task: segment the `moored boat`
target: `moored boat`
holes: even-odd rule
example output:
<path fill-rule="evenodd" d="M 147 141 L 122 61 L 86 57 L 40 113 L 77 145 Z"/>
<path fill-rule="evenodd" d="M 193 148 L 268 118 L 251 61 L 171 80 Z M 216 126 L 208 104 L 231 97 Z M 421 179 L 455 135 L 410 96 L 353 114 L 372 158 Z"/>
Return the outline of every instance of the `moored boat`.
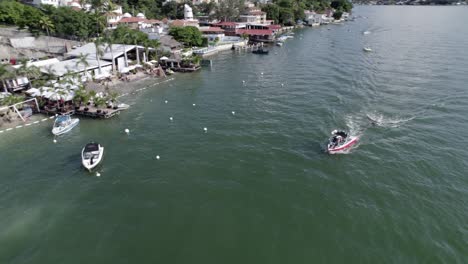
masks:
<path fill-rule="evenodd" d="M 269 52 L 267 49 L 262 48 L 258 48 L 258 49 L 252 51 L 252 53 L 257 54 L 267 55 Z"/>
<path fill-rule="evenodd" d="M 73 129 L 75 126 L 79 124 L 79 119 L 75 118 L 71 119 L 70 115 L 61 115 L 56 118 L 52 131 L 53 135 L 61 135 L 66 133 Z"/>
<path fill-rule="evenodd" d="M 103 147 L 98 143 L 93 142 L 86 144 L 86 145 L 82 150 L 82 165 L 89 171 L 90 171 L 99 165 L 102 160 L 104 152 L 104 147 Z"/>
<path fill-rule="evenodd" d="M 362 49 L 366 52 L 372 52 L 372 49 L 369 47 L 365 47 Z"/>
<path fill-rule="evenodd" d="M 333 132 L 332 130 L 332 135 L 329 139 L 329 141 L 327 145 L 327 150 L 329 154 L 333 154 L 342 152 L 347 150 L 351 148 L 357 142 L 359 138 L 355 136 L 349 136 L 347 132 L 335 130 Z"/>

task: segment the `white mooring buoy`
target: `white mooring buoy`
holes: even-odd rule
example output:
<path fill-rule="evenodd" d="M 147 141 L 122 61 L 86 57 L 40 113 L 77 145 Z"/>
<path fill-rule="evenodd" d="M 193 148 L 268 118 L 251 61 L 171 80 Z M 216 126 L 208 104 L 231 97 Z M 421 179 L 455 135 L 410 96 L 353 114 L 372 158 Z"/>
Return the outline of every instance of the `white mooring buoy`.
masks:
<path fill-rule="evenodd" d="M 159 160 L 160 158 L 159 154 L 158 156 L 157 154 L 156 159 Z"/>
<path fill-rule="evenodd" d="M 230 112 L 233 114 L 231 115 L 235 115 L 235 111 Z"/>
<path fill-rule="evenodd" d="M 173 121 L 173 117 L 168 118 L 171 120 L 169 121 Z"/>
<path fill-rule="evenodd" d="M 165 101 L 166 105 L 168 102 L 166 99 Z"/>
<path fill-rule="evenodd" d="M 207 128 L 205 126 L 203 129 L 205 133 L 207 132 Z"/>
<path fill-rule="evenodd" d="M 96 172 L 96 176 L 99 177 L 102 175 L 98 172 Z"/>
<path fill-rule="evenodd" d="M 129 132 L 131 131 L 127 128 L 123 131 L 127 134 L 131 133 Z"/>

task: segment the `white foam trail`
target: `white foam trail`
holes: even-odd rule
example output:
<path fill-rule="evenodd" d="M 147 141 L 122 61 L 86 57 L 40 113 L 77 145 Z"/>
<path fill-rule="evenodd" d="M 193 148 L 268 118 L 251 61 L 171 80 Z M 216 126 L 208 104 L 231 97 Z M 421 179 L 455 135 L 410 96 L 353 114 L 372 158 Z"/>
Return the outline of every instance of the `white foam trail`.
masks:
<path fill-rule="evenodd" d="M 415 117 L 404 118 L 399 116 L 393 117 L 389 117 L 385 116 L 382 114 L 377 113 L 373 112 L 375 113 L 370 113 L 366 114 L 367 118 L 374 124 L 383 127 L 394 128 L 399 127 L 404 124 L 414 119 Z"/>

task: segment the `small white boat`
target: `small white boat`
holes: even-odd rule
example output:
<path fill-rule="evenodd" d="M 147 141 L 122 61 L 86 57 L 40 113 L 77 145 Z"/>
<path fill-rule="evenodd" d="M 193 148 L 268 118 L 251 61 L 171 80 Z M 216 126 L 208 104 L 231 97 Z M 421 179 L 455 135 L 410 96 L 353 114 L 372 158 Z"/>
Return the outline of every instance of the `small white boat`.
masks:
<path fill-rule="evenodd" d="M 366 52 L 372 52 L 372 49 L 369 47 L 365 47 L 362 49 Z"/>
<path fill-rule="evenodd" d="M 53 135 L 61 135 L 67 133 L 77 125 L 79 124 L 79 119 L 75 118 L 73 119 L 68 115 L 61 115 L 56 118 L 52 131 Z"/>
<path fill-rule="evenodd" d="M 346 132 L 342 131 L 335 130 L 331 132 L 332 136 L 330 138 L 327 146 L 327 150 L 329 154 L 343 153 L 345 151 L 352 147 L 359 139 L 358 137 L 353 136 L 349 136 Z"/>
<path fill-rule="evenodd" d="M 102 160 L 104 152 L 104 147 L 103 147 L 98 143 L 91 142 L 86 145 L 82 150 L 82 164 L 89 172 L 93 169 L 98 165 L 99 165 Z"/>
<path fill-rule="evenodd" d="M 120 103 L 117 105 L 118 109 L 127 109 L 131 106 L 130 105 L 122 103 Z"/>
<path fill-rule="evenodd" d="M 366 35 L 370 34 L 372 32 L 368 31 L 364 31 L 363 34 Z"/>
<path fill-rule="evenodd" d="M 281 47 L 282 45 L 283 47 L 283 42 L 276 42 L 276 45 Z"/>

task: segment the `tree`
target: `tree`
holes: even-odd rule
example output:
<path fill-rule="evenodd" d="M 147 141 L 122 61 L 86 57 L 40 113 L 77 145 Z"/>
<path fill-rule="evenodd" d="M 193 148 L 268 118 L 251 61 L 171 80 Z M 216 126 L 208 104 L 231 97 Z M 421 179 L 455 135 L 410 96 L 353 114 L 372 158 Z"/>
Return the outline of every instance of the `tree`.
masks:
<path fill-rule="evenodd" d="M 352 8 L 352 3 L 346 0 L 333 0 L 332 2 L 331 0 L 330 6 L 336 10 L 339 11 L 349 12 Z"/>
<path fill-rule="evenodd" d="M 279 23 L 280 17 L 280 9 L 278 5 L 274 4 L 267 4 L 262 7 L 262 11 L 267 13 L 267 18 L 271 20 L 274 20 L 275 23 Z"/>
<path fill-rule="evenodd" d="M 47 16 L 43 16 L 39 21 L 39 25 L 41 29 L 46 31 L 48 37 L 47 42 L 47 48 L 49 52 L 50 50 L 49 48 L 50 32 L 53 32 L 55 28 L 52 22 Z"/>
<path fill-rule="evenodd" d="M 159 48 L 160 44 L 160 42 L 156 40 L 151 40 L 147 39 L 143 44 L 145 52 L 145 56 L 147 61 L 149 60 L 149 53 L 150 49 L 157 50 Z"/>
<path fill-rule="evenodd" d="M 17 69 L 16 69 L 15 73 L 17 76 L 21 76 L 26 77 L 29 79 L 34 78 L 38 78 L 41 74 L 40 70 L 38 67 L 34 66 L 29 66 L 27 60 L 21 60 L 21 66 Z"/>
<path fill-rule="evenodd" d="M 100 38 L 98 38 L 92 43 L 94 43 L 96 52 L 95 53 L 98 66 L 98 70 L 99 74 L 102 74 L 102 70 L 100 62 L 100 57 L 104 55 L 104 53 L 102 49 L 102 43 Z"/>
<path fill-rule="evenodd" d="M 342 16 L 343 12 L 341 11 L 335 11 L 333 14 L 333 18 L 336 20 L 340 20 Z"/>
<path fill-rule="evenodd" d="M 202 2 L 197 6 L 199 13 L 200 13 L 206 16 L 212 16 L 215 12 L 216 8 L 216 4 L 213 2 Z"/>
<path fill-rule="evenodd" d="M 115 59 L 114 58 L 112 45 L 116 42 L 115 41 L 113 37 L 111 32 L 110 31 L 106 31 L 106 34 L 103 40 L 103 42 L 107 44 L 107 45 L 105 49 L 106 51 L 109 50 L 110 50 L 111 55 L 112 59 L 112 70 L 115 75 L 116 68 L 115 61 Z"/>
<path fill-rule="evenodd" d="M 174 37 L 174 39 L 178 41 L 183 43 L 188 46 L 201 46 L 203 42 L 203 38 L 201 33 L 198 29 L 198 28 L 191 26 L 188 26 L 184 27 L 172 27 L 169 32 L 170 35 Z"/>
<path fill-rule="evenodd" d="M 218 4 L 216 11 L 216 17 L 224 21 L 235 21 L 244 10 L 245 9 L 244 0 L 221 0 Z"/>
<path fill-rule="evenodd" d="M 87 60 L 88 58 L 88 54 L 80 54 L 77 59 L 76 66 L 79 67 L 79 65 L 83 65 L 83 70 L 87 78 L 87 67 L 89 67 L 89 64 Z"/>

